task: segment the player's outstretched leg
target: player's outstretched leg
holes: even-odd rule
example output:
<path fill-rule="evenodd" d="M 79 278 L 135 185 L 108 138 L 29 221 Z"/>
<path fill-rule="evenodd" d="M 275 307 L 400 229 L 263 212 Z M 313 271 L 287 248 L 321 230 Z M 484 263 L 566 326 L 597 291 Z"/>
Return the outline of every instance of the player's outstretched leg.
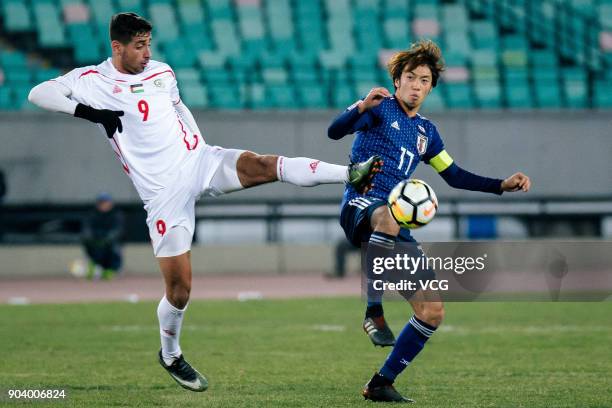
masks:
<path fill-rule="evenodd" d="M 372 284 L 375 279 L 381 279 L 381 275 L 375 275 L 372 269 L 374 258 L 393 256 L 393 252 L 395 245 L 396 237 L 399 233 L 399 226 L 389 214 L 387 207 L 382 205 L 372 212 L 370 219 L 370 224 L 373 231 L 369 239 L 366 254 L 367 294 L 367 305 L 363 327 L 365 332 L 375 346 L 393 346 L 395 343 L 395 337 L 384 317 L 384 313 L 382 303 L 383 291 L 378 291 L 374 289 Z"/>
<path fill-rule="evenodd" d="M 190 254 L 188 252 L 181 255 L 168 257 L 157 257 L 166 283 L 166 294 L 160 301 L 157 312 L 160 326 L 161 348 L 158 354 L 160 364 L 179 385 L 186 389 L 197 392 L 205 391 L 208 387 L 208 380 L 189 364 L 184 359 L 179 343 L 180 333 L 184 314 L 186 310 L 191 286 L 191 273 Z M 168 235 L 173 231 L 179 229 L 171 229 Z M 171 238 L 167 235 L 164 239 Z"/>
<path fill-rule="evenodd" d="M 403 397 L 393 388 L 393 384 L 397 377 L 414 359 L 420 353 L 427 341 L 435 332 L 443 320 L 444 314 L 444 308 L 442 302 L 437 294 L 419 290 L 410 301 L 414 314 L 411 318 L 398 337 L 395 345 L 382 367 L 367 384 L 362 394 L 366 399 L 377 401 L 388 401 L 409 402 L 413 401 L 402 401 Z"/>
<path fill-rule="evenodd" d="M 304 187 L 310 187 L 322 184 L 345 183 L 352 185 L 357 191 L 364 193 L 371 187 L 372 179 L 382 166 L 382 162 L 378 156 L 374 156 L 364 162 L 351 164 L 350 166 L 344 166 L 332 164 L 318 160 L 303 157 L 291 158 L 273 155 L 259 155 L 248 151 L 241 154 L 237 161 L 236 166 L 238 177 L 242 186 L 247 188 L 266 183 L 277 181 L 285 182 Z"/>

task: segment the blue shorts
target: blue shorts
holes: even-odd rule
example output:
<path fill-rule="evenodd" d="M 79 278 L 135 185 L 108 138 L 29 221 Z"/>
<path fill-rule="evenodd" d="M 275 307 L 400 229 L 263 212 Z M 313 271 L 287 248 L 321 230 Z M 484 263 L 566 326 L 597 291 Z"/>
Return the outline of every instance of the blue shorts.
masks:
<path fill-rule="evenodd" d="M 379 198 L 363 197 L 358 197 L 344 203 L 341 212 L 340 223 L 348 240 L 356 247 L 361 247 L 362 243 L 369 241 L 372 232 L 370 224 L 370 219 L 374 211 L 381 206 L 386 205 L 385 201 Z M 416 241 L 411 235 L 409 229 L 401 228 L 396 242 L 403 242 L 416 243 Z"/>
<path fill-rule="evenodd" d="M 348 240 L 356 247 L 361 248 L 362 244 L 368 242 L 372 233 L 370 221 L 373 212 L 378 208 L 386 204 L 385 200 L 367 197 L 357 197 L 345 203 L 341 209 L 340 223 Z M 400 232 L 396 239 L 396 243 L 414 243 L 414 245 L 405 245 L 400 249 L 396 247 L 396 250 L 407 252 L 413 257 L 419 257 L 424 255 L 420 246 L 407 229 L 400 227 Z M 426 268 L 422 268 L 412 274 L 395 274 L 392 276 L 386 276 L 392 281 L 397 282 L 403 279 L 407 279 L 413 281 L 435 279 L 435 273 L 432 269 Z M 401 296 L 408 300 L 417 291 L 412 291 L 404 290 L 399 292 Z"/>

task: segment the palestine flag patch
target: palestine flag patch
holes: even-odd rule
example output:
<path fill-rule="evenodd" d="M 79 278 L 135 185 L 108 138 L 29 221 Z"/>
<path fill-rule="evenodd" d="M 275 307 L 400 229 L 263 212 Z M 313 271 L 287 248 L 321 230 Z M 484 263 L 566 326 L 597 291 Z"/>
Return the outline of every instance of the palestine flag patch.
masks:
<path fill-rule="evenodd" d="M 138 84 L 130 85 L 130 89 L 132 93 L 140 93 L 144 92 L 144 87 L 142 83 Z"/>

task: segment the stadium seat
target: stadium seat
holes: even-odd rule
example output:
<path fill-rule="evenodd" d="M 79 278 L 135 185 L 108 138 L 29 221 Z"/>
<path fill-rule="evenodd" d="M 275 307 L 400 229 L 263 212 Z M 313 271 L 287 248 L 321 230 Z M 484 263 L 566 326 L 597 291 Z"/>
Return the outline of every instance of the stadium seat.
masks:
<path fill-rule="evenodd" d="M 432 92 L 427 98 L 423 104 L 423 110 L 426 112 L 431 112 L 443 110 L 445 106 L 443 95 L 438 89 L 437 92 Z"/>
<path fill-rule="evenodd" d="M 163 43 L 178 39 L 179 37 L 179 33 L 178 29 L 179 25 L 176 18 L 175 10 L 170 3 L 154 3 L 149 6 L 149 13 L 152 23 L 155 27 L 155 38 L 159 41 Z"/>
<path fill-rule="evenodd" d="M 209 93 L 209 98 L 213 107 L 224 109 L 241 109 L 243 106 L 240 89 L 238 87 L 230 85 L 224 85 L 212 84 L 208 87 Z"/>
<path fill-rule="evenodd" d="M 447 83 L 444 87 L 446 97 L 447 107 L 455 109 L 469 109 L 474 107 L 474 100 L 471 92 L 471 88 L 468 83 Z M 437 92 L 437 90 L 433 92 Z"/>
<path fill-rule="evenodd" d="M 116 11 L 130 11 L 144 16 L 146 15 L 142 0 L 117 0 L 118 7 Z M 98 0 L 91 0 L 96 1 Z"/>
<path fill-rule="evenodd" d="M 612 109 L 612 81 L 608 80 L 603 81 L 596 81 L 594 88 L 594 107 L 601 109 Z"/>
<path fill-rule="evenodd" d="M 4 0 L 2 11 L 4 22 L 4 26 L 7 31 L 13 33 L 27 31 L 31 31 L 33 27 L 32 20 L 28 9 L 24 3 L 18 0 Z"/>
<path fill-rule="evenodd" d="M 320 81 L 320 77 L 315 57 L 313 55 L 296 53 L 294 52 L 289 55 L 288 60 L 289 70 L 293 80 L 297 83 L 317 83 Z"/>
<path fill-rule="evenodd" d="M 504 91 L 506 98 L 507 106 L 510 108 L 531 108 L 533 104 L 529 90 L 528 84 L 524 82 L 506 82 Z"/>
<path fill-rule="evenodd" d="M 308 109 L 322 109 L 328 107 L 328 99 L 325 93 L 325 89 L 320 85 L 301 85 L 296 86 L 297 96 L 301 107 Z"/>
<path fill-rule="evenodd" d="M 295 109 L 300 108 L 296 102 L 296 98 L 295 93 L 292 86 L 288 85 L 284 85 L 280 86 L 276 85 L 266 87 L 266 96 L 270 101 L 270 106 L 274 108 L 289 109 Z"/>
<path fill-rule="evenodd" d="M 337 83 L 330 86 L 331 100 L 331 104 L 333 108 L 340 109 L 345 109 L 355 102 L 358 98 L 354 92 L 352 87 L 345 83 Z"/>
<path fill-rule="evenodd" d="M 180 88 L 181 99 L 185 102 L 185 104 L 191 108 L 199 108 L 199 109 L 208 107 L 209 104 L 207 92 L 206 88 L 202 86 L 198 83 L 193 83 L 189 86 Z"/>
<path fill-rule="evenodd" d="M 586 75 L 583 70 L 576 68 L 567 68 L 562 71 L 563 88 L 565 95 L 567 106 L 573 108 L 583 108 L 587 107 L 587 97 L 588 97 L 586 81 Z"/>
<path fill-rule="evenodd" d="M 408 47 L 410 43 L 409 26 L 405 19 L 396 17 L 384 21 L 383 25 L 387 48 L 403 49 Z"/>
<path fill-rule="evenodd" d="M 209 84 L 218 83 L 229 83 L 231 78 L 230 73 L 227 68 L 226 62 L 227 60 L 225 54 L 207 51 L 203 51 L 199 53 L 198 58 L 199 64 L 201 68 L 204 80 Z"/>
<path fill-rule="evenodd" d="M 377 57 L 369 54 L 354 54 L 348 57 L 348 67 L 350 78 L 356 82 L 362 82 L 366 81 L 375 82 L 378 80 L 377 75 Z"/>
<path fill-rule="evenodd" d="M 184 40 L 178 39 L 167 41 L 162 45 L 163 47 L 165 58 L 167 63 L 176 70 L 176 69 L 193 67 L 197 60 L 198 56 L 190 46 Z"/>
<path fill-rule="evenodd" d="M 485 49 L 494 50 L 498 48 L 499 44 L 497 32 L 496 28 L 492 22 L 486 21 L 476 21 L 471 24 L 471 28 L 472 42 L 476 48 L 481 49 Z"/>
<path fill-rule="evenodd" d="M 4 85 L 0 86 L 0 109 L 5 110 L 11 110 L 15 109 L 14 103 L 13 102 L 12 89 L 8 86 Z"/>
<path fill-rule="evenodd" d="M 479 107 L 487 109 L 492 108 L 499 108 L 502 106 L 501 101 L 501 90 L 498 81 L 492 80 L 484 80 L 480 81 L 475 81 L 475 92 Z"/>
<path fill-rule="evenodd" d="M 559 86 L 559 82 L 556 80 L 551 81 L 547 80 L 542 80 L 540 81 L 536 81 L 534 85 L 534 103 L 539 108 L 563 108 L 561 92 Z"/>
<path fill-rule="evenodd" d="M 246 103 L 248 108 L 255 109 L 270 109 L 270 103 L 266 95 L 266 89 L 264 85 L 259 83 L 255 83 L 253 84 L 247 85 L 246 92 Z"/>

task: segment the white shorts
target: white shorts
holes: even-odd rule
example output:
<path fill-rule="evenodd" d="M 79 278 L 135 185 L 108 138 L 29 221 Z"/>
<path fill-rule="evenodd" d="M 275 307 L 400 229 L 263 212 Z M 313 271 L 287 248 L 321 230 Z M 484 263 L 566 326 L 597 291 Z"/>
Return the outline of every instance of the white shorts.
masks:
<path fill-rule="evenodd" d="M 236 169 L 237 160 L 244 150 L 226 149 L 216 146 L 205 145 L 198 153 L 198 157 L 188 162 L 182 167 L 175 180 L 162 190 L 151 200 L 144 204 L 147 212 L 147 223 L 155 257 L 162 257 L 177 256 L 190 250 L 195 228 L 195 203 L 200 196 L 217 196 L 242 189 Z M 171 234 L 167 233 L 176 228 Z"/>

